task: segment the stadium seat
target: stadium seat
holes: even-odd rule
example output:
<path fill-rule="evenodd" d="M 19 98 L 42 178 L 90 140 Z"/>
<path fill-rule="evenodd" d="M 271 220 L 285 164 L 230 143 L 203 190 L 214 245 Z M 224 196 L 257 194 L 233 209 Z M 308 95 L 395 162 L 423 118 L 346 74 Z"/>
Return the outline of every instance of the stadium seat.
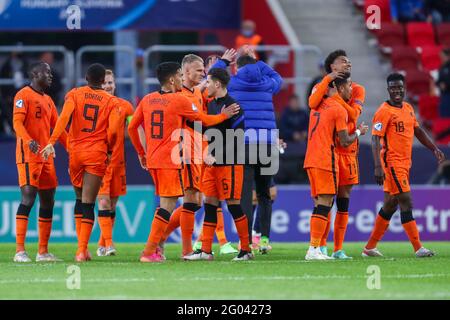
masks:
<path fill-rule="evenodd" d="M 406 39 L 404 26 L 402 24 L 398 24 L 386 22 L 384 22 L 382 29 L 374 31 L 377 38 L 380 49 L 385 53 L 390 53 L 392 47 L 397 46 L 401 46 L 406 45 Z"/>
<path fill-rule="evenodd" d="M 419 63 L 420 62 L 419 55 L 415 48 L 410 47 L 406 46 L 402 46 L 400 47 L 393 47 L 392 50 L 391 60 L 392 64 L 392 68 L 395 70 L 407 70 L 418 69 Z"/>
<path fill-rule="evenodd" d="M 414 98 L 418 98 L 422 94 L 428 94 L 430 90 L 430 76 L 428 72 L 421 71 L 412 69 L 406 71 L 406 78 L 407 90 L 408 94 Z"/>
<path fill-rule="evenodd" d="M 439 117 L 439 109 L 438 111 L 440 97 L 436 96 L 432 96 L 428 94 L 422 94 L 419 98 L 418 105 L 419 113 L 422 119 L 425 120 L 433 120 Z"/>
<path fill-rule="evenodd" d="M 413 47 L 432 46 L 436 46 L 435 37 L 433 26 L 431 23 L 421 22 L 411 22 L 406 24 L 406 29 L 408 41 L 408 44 Z"/>
<path fill-rule="evenodd" d="M 435 119 L 433 123 L 433 127 L 432 131 L 437 143 L 446 145 L 450 145 L 450 119 L 446 118 L 437 118 L 439 119 Z M 448 130 L 449 134 L 445 134 Z"/>
<path fill-rule="evenodd" d="M 391 19 L 390 6 L 390 1 L 388 0 L 366 0 L 364 4 L 364 9 L 365 21 L 367 21 L 368 16 L 369 18 L 369 13 L 367 12 L 367 8 L 372 5 L 376 5 L 380 8 L 381 14 L 381 20 L 382 28 L 386 27 L 385 26 L 385 22 L 389 22 L 393 19 Z"/>
<path fill-rule="evenodd" d="M 441 62 L 440 53 L 442 49 L 440 46 L 425 46 L 421 48 L 421 52 L 420 56 L 422 65 L 425 70 L 430 71 L 439 69 L 441 65 Z"/>
<path fill-rule="evenodd" d="M 443 24 L 436 25 L 436 32 L 439 44 L 446 47 L 450 47 L 450 23 L 441 23 Z"/>

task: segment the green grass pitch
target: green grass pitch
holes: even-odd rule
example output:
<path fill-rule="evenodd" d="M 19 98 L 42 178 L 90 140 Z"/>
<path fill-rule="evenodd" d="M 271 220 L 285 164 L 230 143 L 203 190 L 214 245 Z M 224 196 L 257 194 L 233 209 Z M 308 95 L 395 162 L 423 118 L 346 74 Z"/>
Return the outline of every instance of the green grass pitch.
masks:
<path fill-rule="evenodd" d="M 159 264 L 144 264 L 137 261 L 143 244 L 117 244 L 118 255 L 114 257 L 93 257 L 93 261 L 80 264 L 80 290 L 71 290 L 67 289 L 68 267 L 77 264 L 73 262 L 73 256 L 76 249 L 76 244 L 50 244 L 50 250 L 65 261 L 60 263 L 28 264 L 12 263 L 15 244 L 0 244 L 0 299 L 353 299 L 450 299 L 450 242 L 431 242 L 423 244 L 438 253 L 434 258 L 416 259 L 409 243 L 382 242 L 378 248 L 385 254 L 384 258 L 363 259 L 360 255 L 363 243 L 349 243 L 345 245 L 347 253 L 355 258 L 350 261 L 318 261 L 308 262 L 304 260 L 307 243 L 289 244 L 274 243 L 272 252 L 264 256 L 257 254 L 254 261 L 242 262 L 231 262 L 232 256 L 217 256 L 215 261 L 184 262 L 179 259 L 180 245 L 176 244 L 167 245 L 166 252 L 167 262 Z M 367 286 L 369 276 L 373 276 L 368 267 L 372 265 L 379 266 L 381 288 L 369 290 Z M 31 257 L 35 257 L 37 244 L 28 244 L 27 249 Z M 96 247 L 91 245 L 92 254 Z"/>

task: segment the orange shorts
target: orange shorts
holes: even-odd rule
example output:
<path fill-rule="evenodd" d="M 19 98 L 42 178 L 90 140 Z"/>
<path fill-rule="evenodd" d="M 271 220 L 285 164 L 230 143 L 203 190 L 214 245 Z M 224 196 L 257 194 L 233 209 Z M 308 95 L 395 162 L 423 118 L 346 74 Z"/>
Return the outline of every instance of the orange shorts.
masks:
<path fill-rule="evenodd" d="M 103 178 L 100 190 L 98 195 L 106 195 L 112 198 L 122 196 L 126 194 L 126 170 L 125 166 L 113 166 L 115 167 L 108 166 L 105 174 Z"/>
<path fill-rule="evenodd" d="M 216 166 L 206 167 L 203 177 L 202 184 L 202 191 L 205 196 L 218 198 L 219 200 L 236 199 L 241 199 L 241 195 L 243 180 L 243 165 L 229 165 L 225 166 Z"/>
<path fill-rule="evenodd" d="M 102 177 L 104 176 L 107 168 L 107 154 L 102 152 L 78 152 L 74 153 L 69 153 L 69 170 L 71 181 L 74 187 L 81 188 L 83 183 L 83 177 L 85 172 L 94 175 Z"/>
<path fill-rule="evenodd" d="M 338 154 L 339 161 L 338 159 L 339 173 L 339 186 L 352 185 L 359 184 L 359 166 L 357 156 L 356 154 Z"/>
<path fill-rule="evenodd" d="M 55 168 L 53 161 L 51 162 L 22 163 L 17 163 L 19 186 L 22 187 L 26 185 L 30 185 L 42 190 L 51 189 L 56 188 L 58 184 L 57 179 Z"/>
<path fill-rule="evenodd" d="M 203 165 L 201 164 L 184 164 L 183 167 L 183 181 L 185 189 L 192 188 L 197 190 L 201 190 L 202 177 Z"/>
<path fill-rule="evenodd" d="M 163 197 L 179 197 L 184 195 L 184 189 L 182 175 L 182 169 L 148 169 L 151 175 L 155 186 L 155 191 L 156 195 Z"/>
<path fill-rule="evenodd" d="M 389 167 L 384 169 L 385 176 L 384 187 L 384 192 L 388 192 L 390 195 L 394 195 L 410 191 L 409 176 L 409 168 L 393 167 Z"/>
<path fill-rule="evenodd" d="M 312 197 L 317 197 L 318 195 L 333 194 L 331 195 L 337 194 L 338 178 L 338 172 L 334 173 L 333 171 L 329 171 L 317 168 L 307 168 L 307 173 L 310 181 L 311 189 L 311 193 Z"/>

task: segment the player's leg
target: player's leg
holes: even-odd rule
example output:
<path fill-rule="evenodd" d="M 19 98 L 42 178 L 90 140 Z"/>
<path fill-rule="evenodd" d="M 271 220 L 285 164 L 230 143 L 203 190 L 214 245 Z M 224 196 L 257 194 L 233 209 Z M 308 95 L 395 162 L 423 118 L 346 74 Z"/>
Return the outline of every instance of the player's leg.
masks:
<path fill-rule="evenodd" d="M 184 256 L 192 252 L 193 252 L 192 243 L 192 236 L 194 231 L 195 219 L 195 212 L 201 208 L 201 194 L 198 189 L 194 188 L 189 188 L 185 190 L 185 195 L 183 198 L 183 204 L 181 208 L 180 221 L 181 232 L 182 240 L 182 255 Z"/>
<path fill-rule="evenodd" d="M 261 235 L 260 224 L 260 215 L 258 214 L 257 205 L 258 201 L 257 199 L 256 192 L 253 188 L 252 195 L 252 204 L 253 220 L 252 241 L 252 249 L 254 250 L 258 250 L 259 248 L 259 244 Z"/>
<path fill-rule="evenodd" d="M 38 190 L 40 203 L 38 229 L 39 227 L 39 248 L 38 253 L 36 257 L 37 262 L 48 262 L 61 261 L 54 255 L 48 252 L 48 243 L 50 238 L 52 226 L 52 221 L 54 205 L 55 194 L 56 188 L 51 188 L 53 189 Z"/>
<path fill-rule="evenodd" d="M 77 238 L 79 241 L 81 229 L 81 223 L 83 216 L 82 196 L 82 189 L 78 187 L 74 186 L 74 191 L 76 198 L 76 200 L 74 208 L 74 215 L 75 223 Z"/>
<path fill-rule="evenodd" d="M 252 234 L 252 225 L 254 213 L 253 206 L 252 198 L 255 176 L 255 165 L 246 164 L 244 167 L 244 176 L 242 186 L 241 202 L 241 206 L 243 211 L 247 216 L 247 220 L 249 221 L 249 234 Z"/>
<path fill-rule="evenodd" d="M 348 215 L 350 195 L 353 185 L 342 185 L 338 187 L 338 193 L 336 201 L 337 209 L 336 216 L 334 222 L 334 248 L 333 252 L 332 257 L 336 259 L 351 259 L 351 257 L 347 256 L 343 250 L 343 244 L 347 227 L 348 221 Z"/>
<path fill-rule="evenodd" d="M 217 210 L 217 225 L 215 231 L 216 236 L 220 246 L 220 249 L 219 254 L 223 255 L 224 254 L 233 254 L 238 253 L 238 249 L 237 251 L 233 246 L 232 243 L 228 241 L 225 232 L 223 211 L 221 206 L 219 203 L 219 206 Z"/>
<path fill-rule="evenodd" d="M 379 211 L 377 216 L 373 230 L 367 243 L 362 254 L 363 257 L 382 256 L 382 255 L 376 247 L 378 243 L 382 239 L 389 225 L 391 219 L 393 215 L 396 211 L 398 206 L 398 200 L 396 196 L 389 193 L 391 192 L 384 192 L 384 202 L 382 207 Z"/>
<path fill-rule="evenodd" d="M 37 193 L 37 187 L 29 185 L 24 185 L 20 188 L 21 190 L 21 202 L 17 210 L 16 215 L 16 253 L 14 259 L 15 262 L 31 262 L 31 260 L 27 254 L 25 248 L 25 240 L 27 231 L 29 215 L 35 201 Z"/>
<path fill-rule="evenodd" d="M 258 167 L 255 173 L 255 186 L 258 202 L 258 206 L 257 211 L 259 216 L 261 232 L 261 238 L 259 246 L 259 249 L 262 254 L 266 254 L 269 250 L 269 243 L 271 223 L 272 209 L 272 203 L 270 191 L 271 183 L 273 177 L 269 175 L 265 175 L 261 174 L 261 167 Z"/>
<path fill-rule="evenodd" d="M 111 219 L 111 225 L 112 227 L 111 210 L 111 199 L 109 195 L 110 194 L 99 194 L 98 197 L 98 207 L 99 211 L 98 215 L 99 219 L 99 224 L 101 224 L 101 220 L 106 219 Z M 99 237 L 97 253 L 97 256 L 105 256 L 106 254 L 106 247 L 105 238 L 102 232 L 101 232 Z M 102 188 L 103 190 L 103 185 Z"/>

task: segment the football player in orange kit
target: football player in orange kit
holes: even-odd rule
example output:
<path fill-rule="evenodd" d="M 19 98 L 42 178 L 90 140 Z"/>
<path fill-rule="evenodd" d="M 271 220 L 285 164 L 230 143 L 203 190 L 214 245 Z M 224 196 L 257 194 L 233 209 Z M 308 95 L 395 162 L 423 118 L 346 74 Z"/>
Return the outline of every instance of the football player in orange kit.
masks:
<path fill-rule="evenodd" d="M 334 223 L 334 248 L 332 257 L 336 259 L 350 259 L 342 249 L 348 221 L 349 200 L 352 187 L 359 183 L 359 170 L 358 157 L 359 141 L 357 138 L 351 145 L 344 147 L 339 144 L 336 145 L 337 156 L 337 161 L 339 168 L 339 180 L 338 191 L 336 201 L 337 207 L 337 211 Z M 309 107 L 314 110 L 317 109 L 323 99 L 327 96 L 332 96 L 337 90 L 330 85 L 334 79 L 344 76 L 345 72 L 351 72 L 351 63 L 344 50 L 335 50 L 328 55 L 324 64 L 325 68 L 328 73 L 319 84 L 314 87 L 309 100 Z M 348 116 L 348 130 L 349 134 L 354 133 L 357 128 L 357 121 L 362 111 L 363 104 L 365 99 L 365 91 L 364 87 L 352 81 L 352 94 L 351 98 L 348 102 L 343 104 Z M 322 253 L 328 255 L 326 243 L 330 229 L 331 212 L 328 220 L 328 224 L 320 245 Z"/>
<path fill-rule="evenodd" d="M 395 73 L 388 76 L 387 81 L 388 90 L 390 99 L 382 104 L 374 115 L 372 134 L 372 149 L 375 166 L 375 178 L 378 185 L 384 185 L 384 203 L 377 216 L 371 236 L 362 253 L 362 257 L 370 257 L 383 256 L 375 246 L 382 238 L 389 225 L 390 219 L 400 206 L 401 223 L 413 247 L 416 257 L 430 257 L 434 255 L 433 251 L 423 247 L 420 241 L 418 228 L 413 217 L 409 180 L 409 172 L 412 162 L 412 147 L 415 136 L 421 143 L 434 153 L 439 163 L 445 161 L 445 156 L 428 135 L 420 126 L 416 119 L 413 107 L 408 103 L 403 101 L 405 94 L 405 79 L 403 75 Z"/>
<path fill-rule="evenodd" d="M 186 119 L 184 125 L 184 130 L 183 157 L 184 162 L 183 171 L 185 194 L 183 198 L 183 205 L 177 208 L 172 214 L 168 225 L 159 245 L 163 249 L 164 243 L 170 234 L 177 228 L 181 226 L 182 242 L 182 257 L 193 252 L 192 241 L 193 228 L 189 227 L 194 225 L 194 218 L 195 212 L 201 208 L 203 195 L 201 192 L 201 183 L 204 169 L 203 158 L 203 151 L 207 146 L 207 142 L 203 141 L 201 133 L 194 130 L 194 122 Z M 201 112 L 206 112 L 207 90 L 199 88 L 204 78 L 205 72 L 204 60 L 200 57 L 193 54 L 188 54 L 182 59 L 183 86 L 180 93 L 189 99 L 197 108 Z M 218 214 L 220 223 L 217 224 L 218 236 L 221 239 L 221 253 L 233 253 L 237 252 L 226 239 L 224 232 L 223 219 L 223 214 L 221 208 Z M 231 51 L 228 51 L 224 54 L 235 54 Z"/>
<path fill-rule="evenodd" d="M 156 71 L 161 86 L 161 90 L 147 95 L 142 99 L 136 110 L 128 129 L 130 138 L 138 154 L 141 166 L 149 171 L 153 179 L 156 191 L 156 195 L 160 196 L 160 204 L 155 213 L 147 243 L 140 259 L 141 262 L 162 262 L 164 258 L 158 246 L 169 222 L 170 216 L 175 208 L 178 198 L 184 195 L 184 189 L 182 171 L 182 160 L 179 153 L 180 148 L 181 130 L 186 119 L 193 121 L 199 120 L 208 126 L 216 124 L 226 120 L 239 112 L 239 107 L 235 104 L 224 109 L 221 114 L 212 116 L 202 112 L 191 102 L 179 92 L 182 88 L 182 74 L 180 64 L 172 61 L 159 64 Z M 139 140 L 138 129 L 140 125 L 144 125 L 147 155 Z M 193 229 L 194 219 L 188 228 Z"/>
<path fill-rule="evenodd" d="M 326 260 L 332 258 L 322 252 L 320 249 L 321 240 L 327 228 L 330 213 L 334 198 L 338 193 L 338 189 L 340 174 L 340 168 L 337 164 L 337 143 L 346 148 L 353 143 L 360 135 L 364 134 L 368 131 L 368 127 L 362 123 L 354 133 L 349 134 L 347 122 L 348 117 L 343 105 L 346 101 L 350 101 L 352 96 L 352 85 L 349 72 L 337 78 L 333 81 L 337 92 L 330 97 L 323 99 L 318 108 L 311 111 L 310 118 L 308 136 L 308 144 L 304 163 L 304 167 L 307 171 L 311 187 L 311 195 L 314 199 L 315 208 L 312 214 L 310 223 L 311 233 L 310 246 L 305 257 L 306 260 Z M 336 142 L 336 133 L 339 139 Z"/>
<path fill-rule="evenodd" d="M 39 194 L 40 205 L 39 210 L 39 248 L 36 258 L 37 262 L 59 261 L 54 255 L 48 252 L 48 243 L 51 232 L 55 192 L 57 185 L 57 178 L 53 159 L 43 160 L 39 153 L 40 146 L 46 143 L 50 136 L 50 129 L 55 127 L 58 116 L 56 106 L 50 97 L 43 92 L 51 86 L 52 80 L 52 74 L 49 65 L 43 62 L 38 62 L 31 65 L 29 72 L 31 84 L 18 91 L 14 99 L 13 124 L 17 139 L 16 158 L 21 194 L 21 202 L 17 210 L 16 219 L 16 253 L 14 257 L 14 262 L 32 262 L 25 250 L 25 241 L 28 224 L 28 220 L 31 209 L 35 203 L 36 195 Z M 66 148 L 67 133 L 62 132 L 60 139 L 61 144 Z"/>
<path fill-rule="evenodd" d="M 105 219 L 109 218 L 112 222 L 112 226 L 114 226 L 116 214 L 116 207 L 119 197 L 126 194 L 126 177 L 125 154 L 124 144 L 126 124 L 130 122 L 134 111 L 131 103 L 124 99 L 117 97 L 120 104 L 119 111 L 120 117 L 119 122 L 118 133 L 116 143 L 113 147 L 111 158 L 98 195 L 99 219 Z M 116 254 L 116 249 L 112 244 L 112 239 L 105 239 L 103 234 L 100 235 L 97 252 L 97 256 L 108 256 Z M 116 87 L 114 74 L 112 70 L 106 69 L 105 82 L 103 85 L 103 89 L 110 94 L 114 96 Z M 111 242 L 110 246 L 106 245 L 107 240 Z"/>
<path fill-rule="evenodd" d="M 70 177 L 76 194 L 76 199 L 81 199 L 82 217 L 76 217 L 78 241 L 78 248 L 75 259 L 80 263 L 91 259 L 88 249 L 88 244 L 95 218 L 94 212 L 95 202 L 101 185 L 102 179 L 106 172 L 108 159 L 111 155 L 117 136 L 120 102 L 101 87 L 104 83 L 106 68 L 102 65 L 97 63 L 89 66 L 86 75 L 87 85 L 73 89 L 67 93 L 61 115 L 50 138 L 46 147 L 41 152 L 45 160 L 55 153 L 53 146 L 71 119 L 68 144 Z M 99 219 L 100 228 L 105 240 L 112 239 L 112 222 L 109 217 L 104 219 Z"/>

